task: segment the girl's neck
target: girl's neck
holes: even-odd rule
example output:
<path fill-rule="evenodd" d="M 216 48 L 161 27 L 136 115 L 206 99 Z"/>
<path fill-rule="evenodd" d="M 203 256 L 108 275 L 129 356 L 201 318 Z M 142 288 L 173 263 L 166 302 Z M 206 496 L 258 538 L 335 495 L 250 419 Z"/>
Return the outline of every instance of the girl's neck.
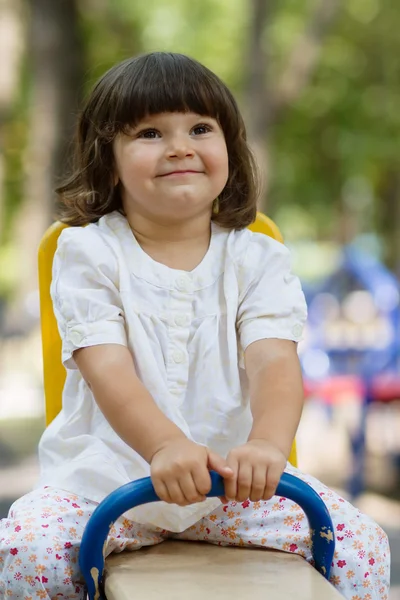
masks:
<path fill-rule="evenodd" d="M 210 221 L 194 222 L 164 225 L 147 221 L 142 219 L 128 219 L 129 225 L 137 241 L 143 250 L 147 254 L 154 260 L 171 268 L 180 270 L 191 271 L 201 263 L 209 248 L 211 236 L 211 225 Z"/>

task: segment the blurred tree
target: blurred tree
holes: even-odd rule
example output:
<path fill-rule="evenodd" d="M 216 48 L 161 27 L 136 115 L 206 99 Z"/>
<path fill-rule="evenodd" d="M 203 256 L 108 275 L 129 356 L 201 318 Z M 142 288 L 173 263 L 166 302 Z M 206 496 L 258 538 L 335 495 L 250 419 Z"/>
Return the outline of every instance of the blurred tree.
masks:
<path fill-rule="evenodd" d="M 1 241 L 4 228 L 3 215 L 5 211 L 5 186 L 4 182 L 5 176 L 5 151 L 8 140 L 7 131 L 7 124 L 10 122 L 13 111 L 15 101 L 18 95 L 20 79 L 21 62 L 23 51 L 23 27 L 21 15 L 21 8 L 19 0 L 0 0 L 0 55 L 2 58 L 2 67 L 0 71 L 0 239 Z"/>
<path fill-rule="evenodd" d="M 246 104 L 252 109 L 247 111 L 250 136 L 257 156 L 263 183 L 261 197 L 263 211 L 274 212 L 269 199 L 270 161 L 270 131 L 300 97 L 303 90 L 308 84 L 317 66 L 325 38 L 332 26 L 342 4 L 342 0 L 319 0 L 304 20 L 302 34 L 295 36 L 285 64 L 273 83 L 273 69 L 271 64 L 273 55 L 271 32 L 277 9 L 276 3 L 259 0 L 251 0 L 251 25 L 249 39 L 250 48 L 247 67 L 248 79 L 245 92 Z"/>
<path fill-rule="evenodd" d="M 373 231 L 378 232 L 386 248 L 385 259 L 392 266 L 400 264 L 400 217 L 394 207 L 400 204 L 399 187 L 393 174 L 399 172 L 400 104 L 399 56 L 400 50 L 400 12 L 390 0 L 349 0 L 341 12 L 334 28 L 327 38 L 313 77 L 298 99 L 273 128 L 273 178 L 269 198 L 280 214 L 288 214 L 295 205 L 297 221 L 301 209 L 308 219 L 311 215 L 314 222 L 313 237 L 347 241 L 356 234 Z M 282 34 L 285 30 L 279 14 L 274 22 L 274 63 L 279 66 L 283 52 Z M 286 36 L 293 36 L 293 25 Z M 393 200 L 388 202 L 388 193 Z M 297 225 L 292 221 L 294 231 Z"/>
<path fill-rule="evenodd" d="M 386 259 L 391 266 L 400 262 L 399 142 L 400 134 L 400 86 L 398 71 L 400 12 L 391 0 L 283 0 L 279 2 L 251 0 L 149 0 L 145 3 L 128 0 L 30 0 L 30 47 L 21 79 L 19 114 L 8 124 L 9 136 L 20 149 L 5 166 L 15 179 L 26 147 L 24 194 L 18 194 L 17 185 L 7 187 L 6 208 L 8 221 L 20 203 L 22 212 L 18 212 L 18 242 L 21 259 L 12 272 L 19 281 L 29 275 L 20 298 L 35 284 L 36 269 L 34 265 L 37 239 L 51 218 L 55 178 L 66 166 L 65 145 L 81 92 L 112 64 L 128 56 L 149 50 L 173 50 L 194 56 L 218 73 L 234 91 L 245 114 L 250 136 L 267 177 L 264 182 L 268 195 L 268 212 L 280 222 L 290 239 L 303 236 L 344 241 L 363 231 L 378 231 L 387 246 Z M 28 110 L 30 126 L 24 116 Z"/>
<path fill-rule="evenodd" d="M 10 332 L 25 331 L 34 315 L 35 299 L 31 295 L 37 288 L 37 248 L 42 235 L 54 217 L 54 189 L 57 180 L 63 170 L 82 91 L 84 56 L 78 21 L 77 4 L 75 0 L 29 0 L 28 51 L 27 61 L 30 74 L 29 103 L 27 143 L 25 148 L 23 201 L 15 223 L 14 236 L 18 257 L 18 280 L 17 293 L 7 315 L 7 326 Z M 26 302 L 30 303 L 27 310 Z"/>

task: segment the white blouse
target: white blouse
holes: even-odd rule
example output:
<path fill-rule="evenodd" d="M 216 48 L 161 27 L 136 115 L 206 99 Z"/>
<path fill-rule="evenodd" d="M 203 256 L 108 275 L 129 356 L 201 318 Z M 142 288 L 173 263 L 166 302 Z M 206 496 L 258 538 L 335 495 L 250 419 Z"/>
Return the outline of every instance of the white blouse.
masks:
<path fill-rule="evenodd" d="M 39 445 L 41 476 L 38 485 L 56 486 L 98 502 L 119 486 L 150 474 L 149 465 L 115 433 L 99 409 L 91 392 L 76 366 L 72 353 L 81 347 L 110 343 L 126 345 L 132 353 L 138 375 L 162 411 L 191 439 L 210 448 L 225 457 L 230 449 L 245 442 L 251 429 L 247 379 L 244 369 L 244 352 L 248 345 L 263 338 L 276 338 L 300 341 L 306 317 L 306 305 L 299 281 L 290 271 L 290 254 L 285 246 L 263 234 L 223 229 L 213 223 L 210 246 L 202 262 L 191 272 L 170 268 L 154 260 L 144 252 L 135 238 L 125 217 L 116 211 L 84 228 L 67 228 L 60 236 L 53 264 L 52 299 L 62 341 L 62 359 L 67 371 L 61 412 L 45 431 Z M 185 508 L 158 502 L 128 511 L 127 518 L 173 531 L 182 531 L 213 510 L 220 502 L 214 498 Z"/>

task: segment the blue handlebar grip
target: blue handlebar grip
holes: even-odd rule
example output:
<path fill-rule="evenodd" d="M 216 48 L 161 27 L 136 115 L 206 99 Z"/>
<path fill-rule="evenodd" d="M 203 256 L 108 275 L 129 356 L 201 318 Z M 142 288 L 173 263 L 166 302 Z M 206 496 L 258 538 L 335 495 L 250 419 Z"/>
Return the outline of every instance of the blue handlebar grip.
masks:
<path fill-rule="evenodd" d="M 79 556 L 79 565 L 86 583 L 89 600 L 106 600 L 103 589 L 103 574 L 106 544 L 109 531 L 114 522 L 124 513 L 135 506 L 160 500 L 155 493 L 150 476 L 124 485 L 110 494 L 97 506 L 85 528 L 81 544 Z M 287 473 L 283 473 L 275 494 L 284 497 L 297 503 L 304 511 L 309 523 L 313 557 L 316 569 L 327 579 L 329 579 L 335 544 L 333 525 L 328 510 L 319 495 L 306 483 L 294 476 Z M 207 497 L 224 496 L 224 483 L 222 477 L 211 471 L 212 487 Z"/>

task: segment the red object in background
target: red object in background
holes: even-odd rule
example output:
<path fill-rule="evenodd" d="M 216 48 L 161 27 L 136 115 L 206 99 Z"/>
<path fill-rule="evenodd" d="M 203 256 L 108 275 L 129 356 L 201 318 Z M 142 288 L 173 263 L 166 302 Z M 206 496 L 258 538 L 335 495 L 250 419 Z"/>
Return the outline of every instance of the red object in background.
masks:
<path fill-rule="evenodd" d="M 335 404 L 348 401 L 349 397 L 353 398 L 359 398 L 361 400 L 365 397 L 366 387 L 362 379 L 356 376 L 344 375 L 338 376 L 330 377 L 320 381 L 304 380 L 304 391 L 306 398 L 312 396 L 316 396 L 320 398 L 327 404 Z"/>
<path fill-rule="evenodd" d="M 330 377 L 320 381 L 304 379 L 304 392 L 306 398 L 316 396 L 328 404 L 336 404 L 348 401 L 349 397 L 362 399 L 366 396 L 366 385 L 360 377 L 348 375 L 338 376 Z M 393 374 L 382 374 L 374 377 L 371 386 L 371 396 L 373 401 L 380 402 L 390 402 L 396 400 L 400 400 L 400 375 L 391 373 Z"/>
<path fill-rule="evenodd" d="M 383 402 L 389 402 L 400 399 L 400 375 L 393 373 L 386 373 L 374 377 L 371 387 L 371 396 L 374 401 Z"/>

